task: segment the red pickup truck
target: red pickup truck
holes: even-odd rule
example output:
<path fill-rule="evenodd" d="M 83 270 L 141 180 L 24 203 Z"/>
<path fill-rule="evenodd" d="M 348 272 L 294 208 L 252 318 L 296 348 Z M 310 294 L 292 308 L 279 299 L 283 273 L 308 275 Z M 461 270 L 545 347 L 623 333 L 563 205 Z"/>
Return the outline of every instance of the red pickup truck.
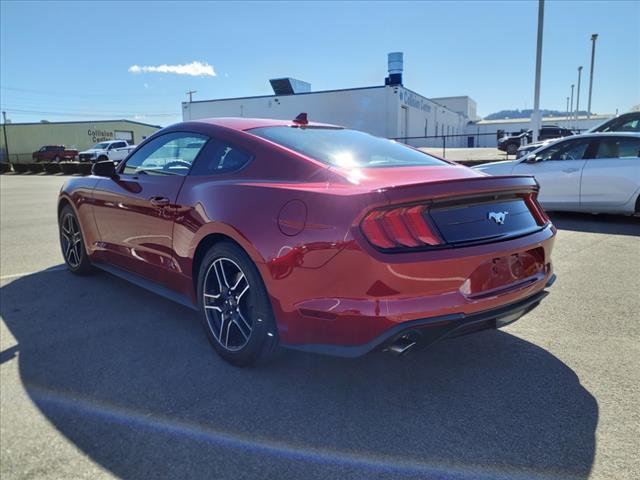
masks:
<path fill-rule="evenodd" d="M 72 149 L 66 149 L 64 145 L 48 145 L 42 147 L 37 151 L 32 153 L 32 157 L 35 162 L 59 162 L 63 160 L 74 160 L 78 155 L 78 150 Z"/>

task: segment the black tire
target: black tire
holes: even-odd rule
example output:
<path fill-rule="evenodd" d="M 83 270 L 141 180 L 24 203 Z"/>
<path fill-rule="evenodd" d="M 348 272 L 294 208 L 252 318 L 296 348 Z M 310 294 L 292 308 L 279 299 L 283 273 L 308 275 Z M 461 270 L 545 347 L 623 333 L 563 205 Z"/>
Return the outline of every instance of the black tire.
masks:
<path fill-rule="evenodd" d="M 86 275 L 92 272 L 92 268 L 91 263 L 86 252 L 83 234 L 77 217 L 72 207 L 67 205 L 62 208 L 59 219 L 59 234 L 61 247 L 64 260 L 67 267 L 72 273 L 79 275 Z"/>
<path fill-rule="evenodd" d="M 224 241 L 214 245 L 207 253 L 201 263 L 198 274 L 198 301 L 203 326 L 212 346 L 223 359 L 236 366 L 249 366 L 268 362 L 274 357 L 278 343 L 276 324 L 267 292 L 257 268 L 247 254 L 241 248 L 230 242 Z M 221 264 L 223 280 L 219 281 Z M 226 284 L 226 292 L 221 291 Z M 248 287 L 245 293 L 240 292 Z"/>
<path fill-rule="evenodd" d="M 100 155 L 102 156 L 98 157 L 97 161 L 106 161 L 110 159 L 106 156 L 104 155 Z"/>
<path fill-rule="evenodd" d="M 517 144 L 513 143 L 509 143 L 506 147 L 506 151 L 508 155 L 516 155 L 519 147 Z"/>

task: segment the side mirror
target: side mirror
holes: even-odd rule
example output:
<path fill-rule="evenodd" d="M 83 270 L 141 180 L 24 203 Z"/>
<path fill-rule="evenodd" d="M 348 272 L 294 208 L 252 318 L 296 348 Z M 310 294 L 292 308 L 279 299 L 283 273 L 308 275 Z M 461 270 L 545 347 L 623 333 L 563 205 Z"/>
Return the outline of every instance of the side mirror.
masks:
<path fill-rule="evenodd" d="M 112 161 L 102 161 L 94 163 L 92 167 L 92 175 L 102 177 L 112 178 L 116 176 L 116 164 Z"/>
<path fill-rule="evenodd" d="M 536 163 L 540 161 L 541 161 L 541 157 L 540 157 L 533 155 L 528 155 L 524 160 L 525 163 Z"/>

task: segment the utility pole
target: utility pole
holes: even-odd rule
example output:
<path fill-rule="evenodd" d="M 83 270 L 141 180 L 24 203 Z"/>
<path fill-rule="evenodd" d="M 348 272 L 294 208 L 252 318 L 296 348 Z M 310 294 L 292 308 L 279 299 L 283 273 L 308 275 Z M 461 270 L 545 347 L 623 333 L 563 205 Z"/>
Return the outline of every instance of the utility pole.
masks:
<path fill-rule="evenodd" d="M 538 137 L 541 125 L 540 107 L 539 103 L 540 97 L 540 88 L 541 68 L 543 36 L 544 4 L 544 0 L 539 0 L 538 5 L 538 23 L 537 36 L 536 59 L 535 76 L 534 99 L 534 106 L 531 118 L 532 130 L 532 142 L 534 143 L 538 141 Z"/>
<path fill-rule="evenodd" d="M 197 93 L 197 91 L 191 90 L 189 91 L 186 92 L 186 93 L 189 97 L 189 103 L 192 103 L 192 95 L 195 93 Z"/>
<path fill-rule="evenodd" d="M 570 109 L 572 121 L 571 122 L 571 127 L 569 128 L 573 128 L 574 127 L 573 116 L 573 108 L 574 90 L 574 84 L 572 84 L 571 87 L 571 94 Z"/>
<path fill-rule="evenodd" d="M 592 44 L 591 60 L 590 71 L 590 76 L 588 97 L 587 118 L 590 118 L 591 110 L 592 91 L 593 81 L 594 65 L 595 53 L 596 41 L 598 37 L 598 33 L 592 34 L 591 38 Z"/>
<path fill-rule="evenodd" d="M 7 138 L 6 127 L 7 121 L 6 116 L 6 112 L 2 110 L 3 122 L 3 129 L 4 141 L 6 162 L 9 163 L 9 152 Z"/>
<path fill-rule="evenodd" d="M 567 128 L 571 128 L 570 127 L 569 119 L 570 111 L 569 103 L 570 99 L 568 95 L 566 98 L 566 114 Z"/>
<path fill-rule="evenodd" d="M 579 133 L 579 108 L 580 90 L 581 78 L 581 74 L 583 67 L 584 66 L 579 66 L 578 69 L 578 81 L 576 99 L 576 129 Z"/>

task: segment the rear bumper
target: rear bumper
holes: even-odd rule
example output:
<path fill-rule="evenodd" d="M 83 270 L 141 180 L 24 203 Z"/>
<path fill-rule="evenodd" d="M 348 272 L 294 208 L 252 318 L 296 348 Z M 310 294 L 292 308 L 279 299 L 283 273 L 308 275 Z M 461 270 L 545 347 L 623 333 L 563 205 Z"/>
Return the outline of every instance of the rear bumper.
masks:
<path fill-rule="evenodd" d="M 534 309 L 550 293 L 545 290 L 541 290 L 533 295 L 513 303 L 496 308 L 471 314 L 458 313 L 404 322 L 391 328 L 369 342 L 359 345 L 338 345 L 320 344 L 282 345 L 285 347 L 308 352 L 344 357 L 357 357 L 378 349 L 383 349 L 399 340 L 403 336 L 412 335 L 414 340 L 421 346 L 426 346 L 442 339 L 465 335 L 486 329 L 499 328 L 514 322 L 527 313 Z M 556 275 L 552 274 L 544 287 L 549 287 L 556 281 Z"/>

